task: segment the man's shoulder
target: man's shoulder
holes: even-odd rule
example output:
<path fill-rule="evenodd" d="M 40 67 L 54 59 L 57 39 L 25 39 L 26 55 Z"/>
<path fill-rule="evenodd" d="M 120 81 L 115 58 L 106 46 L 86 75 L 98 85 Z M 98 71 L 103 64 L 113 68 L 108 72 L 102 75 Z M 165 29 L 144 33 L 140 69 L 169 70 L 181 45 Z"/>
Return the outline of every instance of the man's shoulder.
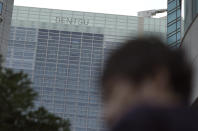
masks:
<path fill-rule="evenodd" d="M 198 118 L 192 110 L 188 108 L 183 108 L 167 109 L 163 108 L 145 107 L 140 107 L 133 110 L 132 110 L 129 112 L 118 122 L 113 131 L 119 131 L 117 130 L 128 131 L 132 130 L 135 131 L 142 131 L 146 130 L 153 131 L 159 131 L 157 130 L 164 131 L 184 131 L 184 129 L 190 131 L 198 131 L 198 125 L 196 125 Z"/>

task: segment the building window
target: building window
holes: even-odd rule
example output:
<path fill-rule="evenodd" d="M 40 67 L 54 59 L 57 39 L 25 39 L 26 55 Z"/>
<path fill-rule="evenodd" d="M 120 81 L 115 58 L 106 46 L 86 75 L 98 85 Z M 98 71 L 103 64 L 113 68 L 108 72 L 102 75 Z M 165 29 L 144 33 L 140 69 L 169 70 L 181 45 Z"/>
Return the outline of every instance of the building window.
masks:
<path fill-rule="evenodd" d="M 176 27 L 177 27 L 176 23 L 172 24 L 172 25 L 168 27 L 167 32 L 169 34 L 175 31 L 176 31 Z"/>
<path fill-rule="evenodd" d="M 0 3 L 0 16 L 2 13 L 3 7 L 3 3 L 1 1 Z"/>
<path fill-rule="evenodd" d="M 176 11 L 168 15 L 168 23 L 176 19 L 176 14 L 177 16 Z"/>
<path fill-rule="evenodd" d="M 170 11 L 176 8 L 176 1 L 171 1 L 173 2 L 168 3 L 168 11 Z"/>

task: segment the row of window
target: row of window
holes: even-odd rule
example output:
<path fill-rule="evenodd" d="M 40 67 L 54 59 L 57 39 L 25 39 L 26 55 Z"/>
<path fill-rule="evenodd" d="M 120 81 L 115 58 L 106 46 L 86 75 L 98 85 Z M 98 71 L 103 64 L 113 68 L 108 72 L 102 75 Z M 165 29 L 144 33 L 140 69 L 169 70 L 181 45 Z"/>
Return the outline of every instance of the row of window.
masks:
<path fill-rule="evenodd" d="M 41 39 L 45 40 L 49 39 L 50 40 L 55 40 L 60 41 L 58 40 L 65 41 L 69 41 L 76 40 L 77 42 L 86 41 L 90 42 L 95 41 L 103 41 L 103 38 L 99 38 L 95 37 L 91 39 L 89 39 L 86 37 L 73 37 L 75 36 L 67 37 L 62 37 L 51 35 L 52 36 L 48 35 L 50 36 L 46 35 L 44 35 L 40 36 L 39 34 L 38 38 Z M 21 37 L 25 39 L 25 37 L 31 37 L 29 36 L 15 36 L 17 37 Z M 36 38 L 32 36 L 31 38 Z M 14 37 L 13 35 L 12 37 Z"/>
<path fill-rule="evenodd" d="M 24 45 L 34 45 L 35 47 L 36 43 L 36 42 L 22 41 L 13 40 L 9 40 L 9 44 L 13 45 L 17 44 Z"/>
<path fill-rule="evenodd" d="M 76 32 L 62 31 L 54 30 L 40 29 L 39 28 L 39 32 L 45 33 L 44 32 L 54 33 L 58 34 L 56 33 L 60 34 L 58 33 L 63 34 L 79 35 L 90 36 L 104 37 L 103 36 L 102 34 L 94 34 L 90 33 Z"/>
<path fill-rule="evenodd" d="M 181 37 L 181 32 L 176 32 L 175 34 L 169 37 L 168 38 L 168 42 L 170 45 L 174 45 L 173 46 L 178 44 L 179 43 L 180 43 Z M 180 45 L 178 45 L 178 46 L 179 46 Z"/>
<path fill-rule="evenodd" d="M 83 73 L 90 72 L 90 71 L 95 72 L 95 73 L 100 72 L 101 69 L 97 66 L 96 67 L 98 68 L 95 68 L 95 66 L 81 65 L 64 65 L 64 67 L 62 67 L 62 64 L 58 64 L 57 66 L 41 66 L 35 65 L 35 72 L 36 72 L 40 74 L 41 74 L 43 70 L 43 72 L 46 71 L 55 71 L 53 72 L 57 71 L 57 73 L 60 72 L 61 74 L 61 71 L 67 71 L 67 68 L 69 72 L 72 72 L 74 70 L 79 70 L 79 73 Z M 95 63 L 98 64 L 102 64 L 100 63 Z M 39 73 L 40 71 L 41 73 Z M 54 69 L 56 70 L 53 70 Z"/>
<path fill-rule="evenodd" d="M 87 55 L 89 56 L 97 54 L 97 55 L 101 55 L 103 54 L 103 50 L 102 50 L 99 48 L 92 49 L 92 47 L 88 47 L 84 49 L 85 48 L 79 49 L 73 47 L 69 49 L 65 48 L 62 48 L 58 50 L 59 49 L 54 48 L 54 49 L 53 51 L 53 47 L 47 47 L 47 50 L 42 47 L 43 46 L 38 46 L 39 48 L 37 50 L 37 56 L 43 55 L 45 56 L 50 55 L 63 56 L 67 57 L 65 56 L 74 56 Z M 34 51 L 30 49 L 31 52 L 35 52 Z M 24 51 L 20 49 L 19 51 L 16 52 L 22 51 Z M 21 48 L 24 49 L 26 48 Z"/>
<path fill-rule="evenodd" d="M 52 71 L 48 70 L 41 70 L 37 69 L 35 72 L 36 75 L 41 77 L 41 78 L 50 76 L 50 74 L 53 78 L 56 75 L 57 80 L 59 78 L 60 80 L 60 77 L 65 78 L 67 76 L 71 75 L 70 78 L 78 78 L 84 80 L 91 79 L 89 78 L 95 76 L 95 77 L 99 76 L 101 72 L 100 71 L 92 70 L 92 72 L 90 67 L 90 70 L 81 71 L 83 70 L 82 67 L 80 71 L 78 70 L 77 70 L 74 72 L 71 71 L 71 69 L 66 69 L 60 68 L 62 69 L 58 68 L 60 69 L 55 69 L 55 71 L 51 70 Z M 25 68 L 29 67 L 29 68 L 31 67 L 32 69 L 32 65 L 28 66 L 28 65 L 26 65 L 27 67 Z M 25 66 L 25 64 L 23 65 Z"/>
<path fill-rule="evenodd" d="M 49 63 L 50 59 L 45 59 L 41 58 L 39 59 L 35 59 L 37 60 L 36 62 L 40 64 L 43 64 L 41 65 L 37 65 L 36 63 L 36 68 L 37 66 L 41 68 L 41 67 L 45 67 L 46 66 L 45 64 L 51 63 L 59 65 L 57 66 L 62 66 L 63 64 L 64 68 L 65 68 L 69 66 L 71 66 L 68 68 L 74 67 L 72 68 L 77 68 L 79 67 L 88 69 L 96 64 L 97 67 L 97 64 L 103 63 L 103 59 L 99 58 L 100 59 L 96 58 L 97 59 L 93 58 L 95 59 L 88 58 L 84 57 L 86 58 L 81 58 L 80 61 L 76 61 L 64 59 L 54 60 L 55 59 L 50 60 L 54 62 L 50 62 Z M 43 61 L 38 61 L 41 60 Z"/>
<path fill-rule="evenodd" d="M 48 59 L 40 58 L 36 58 L 36 61 L 41 62 L 51 63 L 64 64 L 74 65 L 79 66 L 76 68 L 80 67 L 89 69 L 91 67 L 97 67 L 102 66 L 100 65 L 104 63 L 103 62 L 102 58 L 98 58 L 100 59 L 96 58 L 95 60 L 98 60 L 98 62 L 93 62 L 93 58 L 91 61 L 87 61 L 86 57 L 84 60 L 85 61 L 80 61 L 76 60 L 76 61 L 73 59 L 69 61 L 64 59 L 57 60 L 55 59 Z M 26 58 L 30 58 L 28 59 L 26 60 L 28 60 L 33 57 L 24 57 Z M 15 56 L 14 58 L 16 58 Z"/>
<path fill-rule="evenodd" d="M 82 40 L 81 42 L 81 39 L 73 39 L 72 41 L 68 40 L 69 41 L 60 40 L 62 41 L 56 40 L 51 40 L 45 39 L 47 40 L 43 39 L 38 39 L 38 45 L 45 45 L 49 44 L 60 45 L 58 44 L 62 45 L 60 44 L 64 45 L 77 44 L 82 45 L 80 44 L 84 45 L 82 44 L 88 44 L 93 45 L 91 44 L 95 45 L 98 44 L 99 45 L 103 45 L 103 41 L 91 40 Z"/>
<path fill-rule="evenodd" d="M 101 54 L 101 56 L 103 52 L 102 48 L 95 48 L 87 46 L 86 46 L 82 48 L 75 47 L 73 46 L 70 48 L 65 47 L 61 48 L 58 48 L 53 46 L 49 46 L 46 48 L 42 46 L 36 46 L 38 47 L 37 50 L 37 54 L 39 57 L 39 54 L 47 55 L 48 52 L 48 54 L 50 53 L 54 53 L 54 55 L 55 55 L 59 54 L 57 55 L 68 56 L 70 54 L 71 54 L 75 53 L 84 55 L 87 54 L 91 55 L 92 54 Z M 31 50 L 31 49 L 34 50 L 34 49 L 22 46 L 20 46 L 16 48 L 22 47 L 22 49 L 26 49 L 24 48 Z"/>
<path fill-rule="evenodd" d="M 56 59 L 57 61 L 62 60 L 76 61 L 76 60 L 80 62 L 81 61 L 90 61 L 90 63 L 94 58 L 94 63 L 95 61 L 95 59 L 99 61 L 100 61 L 101 57 L 102 59 L 103 54 L 97 53 L 90 54 L 86 53 L 79 54 L 81 53 L 77 52 L 76 51 L 76 55 L 73 51 L 73 53 L 66 52 L 62 52 L 66 54 L 62 55 L 58 54 L 54 54 L 47 52 L 49 53 L 44 53 L 40 54 L 42 53 L 37 54 L 37 59 Z M 15 54 L 19 53 L 23 55 L 23 54 L 27 54 L 27 53 L 31 54 L 35 52 L 16 52 L 13 54 Z M 91 59 L 92 57 L 92 60 Z"/>
<path fill-rule="evenodd" d="M 75 94 L 79 97 L 75 97 L 74 95 L 59 95 L 60 92 L 58 92 L 58 94 L 53 93 L 55 92 L 45 92 L 47 91 L 43 92 L 41 89 L 40 94 L 39 100 L 41 100 L 47 104 L 52 103 L 56 106 L 59 107 L 63 107 L 64 105 L 69 107 L 70 106 L 77 106 L 83 108 L 81 107 L 87 108 L 85 107 L 89 107 L 89 110 L 93 111 L 97 111 L 101 105 L 100 106 L 99 102 L 101 98 L 102 97 L 91 98 L 89 97 L 85 98 L 81 98 L 84 96 L 80 96 L 77 94 Z M 53 96 L 51 95 L 57 95 L 55 96 L 51 97 Z"/>
<path fill-rule="evenodd" d="M 100 112 L 93 112 L 85 110 L 77 110 L 70 108 L 69 109 L 59 108 L 56 107 L 54 110 L 56 113 L 62 113 L 66 114 L 75 115 L 81 117 L 79 116 L 84 117 L 100 117 Z M 49 103 L 49 106 L 44 106 L 48 109 L 50 108 L 53 109 L 53 108 Z M 79 127 L 85 126 L 86 125 L 78 124 L 78 128 Z M 44 105 L 47 103 L 43 103 Z M 85 123 L 85 122 L 86 121 L 82 122 Z"/>
<path fill-rule="evenodd" d="M 73 77 L 73 75 L 61 78 L 61 76 L 55 76 L 55 74 L 53 79 L 45 79 L 45 77 L 49 77 L 50 75 L 49 76 L 47 75 L 37 74 L 33 75 L 37 78 L 34 78 L 34 82 L 41 85 L 41 86 L 45 86 L 45 84 L 47 84 L 49 82 L 53 82 L 55 83 L 52 85 L 61 84 L 67 85 L 68 83 L 70 86 L 70 83 L 77 83 L 74 85 L 78 85 L 79 83 L 82 84 L 89 84 L 91 82 L 97 81 L 98 78 L 97 77 L 93 77 L 95 76 L 94 74 L 98 72 L 93 72 L 90 74 L 85 75 L 86 77 L 87 75 L 89 79 L 87 81 L 87 78 L 79 77 L 81 75 L 76 74 L 76 77 Z"/>
<path fill-rule="evenodd" d="M 69 94 L 69 92 L 67 93 L 66 91 L 66 94 L 61 95 L 61 92 L 51 92 L 43 91 L 42 96 L 41 94 L 41 99 L 46 101 L 46 103 L 53 103 L 51 102 L 55 101 L 55 105 L 58 106 L 63 106 L 66 101 L 74 100 L 77 101 L 82 101 L 78 103 L 80 103 L 84 105 L 84 103 L 94 103 L 92 104 L 96 103 L 96 104 L 100 101 L 101 97 L 100 96 L 98 97 L 93 97 L 93 98 L 87 95 L 86 97 L 77 93 L 75 94 Z M 58 96 L 50 97 L 53 95 L 57 94 L 56 95 Z M 92 111 L 96 110 L 95 106 L 94 109 Z"/>
<path fill-rule="evenodd" d="M 12 30 L 16 29 L 17 30 L 21 30 L 32 31 L 36 31 L 36 29 L 35 28 L 31 28 L 21 27 L 16 27 L 12 26 L 11 29 Z"/>
<path fill-rule="evenodd" d="M 180 7 L 181 6 L 181 2 L 180 1 L 182 0 L 169 0 L 168 3 L 168 11 L 170 11 L 174 9 L 179 6 Z"/>
<path fill-rule="evenodd" d="M 41 57 L 43 56 L 47 56 L 44 54 L 39 56 L 42 56 L 40 57 L 36 56 L 36 61 L 46 63 L 46 62 L 49 63 L 65 64 L 78 65 L 83 65 L 88 66 L 93 65 L 97 64 L 96 65 L 102 62 L 103 62 L 103 56 L 101 55 L 95 54 L 91 56 L 85 55 L 81 55 L 81 57 L 79 56 L 70 56 L 68 59 L 68 56 L 60 56 L 52 55 L 48 55 L 48 57 Z M 23 56 L 23 54 L 21 54 L 21 58 L 20 56 L 19 59 L 28 58 L 28 57 L 33 58 L 33 56 Z M 12 53 L 11 55 L 10 53 L 10 57 L 13 57 Z M 18 58 L 17 56 L 14 56 L 14 58 Z"/>
<path fill-rule="evenodd" d="M 85 84 L 87 87 L 96 88 L 96 87 L 89 86 L 94 84 L 95 81 L 97 83 L 98 82 L 96 78 L 89 77 L 92 79 L 87 80 L 83 78 L 81 79 L 78 77 L 72 77 L 74 78 L 78 78 L 80 79 L 75 81 L 71 80 L 70 81 L 67 77 L 65 80 L 60 80 L 54 79 L 50 81 L 48 80 L 42 80 L 42 79 L 41 77 L 39 81 L 38 79 L 40 78 L 35 79 L 35 75 L 34 78 L 34 83 L 35 87 L 37 84 L 37 87 L 41 87 L 45 88 L 48 87 L 48 84 L 49 86 L 49 88 L 53 88 L 54 87 L 64 89 L 66 87 L 68 88 L 73 87 L 75 86 L 74 90 L 75 89 L 79 87 L 83 87 Z M 52 85 L 51 85 L 48 83 L 52 83 Z M 74 85 L 71 84 L 74 83 Z"/>
<path fill-rule="evenodd" d="M 100 76 L 101 72 L 100 70 L 100 72 L 95 70 L 93 71 L 92 69 L 91 73 L 88 69 L 88 71 L 84 71 L 84 72 L 76 70 L 75 72 L 70 71 L 70 69 L 66 70 L 68 69 L 58 69 L 54 71 L 50 71 L 46 70 L 48 71 L 44 70 L 46 71 L 41 70 L 37 70 L 35 71 L 35 75 L 41 77 L 39 78 L 48 77 L 50 76 L 55 77 L 55 75 L 57 79 L 59 78 L 60 80 L 60 77 L 64 78 L 66 82 L 65 76 L 66 78 L 67 76 L 68 78 L 69 76 L 68 81 L 69 79 L 74 79 L 75 77 L 75 79 L 79 78 L 79 80 L 93 80 L 99 76 Z M 25 68 L 29 68 L 28 67 L 32 69 L 32 66 L 30 66 L 26 65 L 27 67 Z M 25 64 L 23 65 L 25 66 Z"/>
<path fill-rule="evenodd" d="M 169 34 L 177 30 L 180 30 L 181 26 L 181 21 L 179 19 L 178 21 L 169 26 L 168 25 L 167 33 Z"/>
<path fill-rule="evenodd" d="M 60 33 L 56 34 L 52 33 L 48 33 L 38 32 L 38 36 L 42 36 L 40 37 L 44 36 L 42 37 L 49 36 L 47 37 L 53 36 L 63 38 L 77 38 L 90 39 L 94 39 L 103 40 L 104 37 L 103 36 L 93 35 L 95 34 L 90 35 L 86 35 L 82 34 L 84 35 L 70 34 L 62 34 Z M 26 34 L 26 32 L 21 33 L 23 32 L 17 34 Z M 27 33 L 29 35 L 34 33 Z"/>
<path fill-rule="evenodd" d="M 179 9 L 169 14 L 168 15 L 168 23 L 169 23 L 181 17 L 181 10 Z"/>

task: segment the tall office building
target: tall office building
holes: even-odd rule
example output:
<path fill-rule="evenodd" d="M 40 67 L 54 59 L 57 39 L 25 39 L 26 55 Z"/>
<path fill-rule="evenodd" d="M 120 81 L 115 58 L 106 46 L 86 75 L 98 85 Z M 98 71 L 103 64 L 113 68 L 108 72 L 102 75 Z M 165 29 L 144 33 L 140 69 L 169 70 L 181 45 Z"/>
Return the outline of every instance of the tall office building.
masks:
<path fill-rule="evenodd" d="M 12 13 L 14 1 L 12 0 L 0 0 L 0 55 L 1 53 L 4 57 L 6 55 L 7 47 L 9 38 L 10 24 L 11 26 Z"/>
<path fill-rule="evenodd" d="M 185 0 L 184 4 L 185 10 L 185 22 L 184 27 L 185 25 L 185 31 L 184 36 L 183 38 L 181 47 L 185 49 L 185 50 L 192 62 L 192 64 L 194 68 L 194 76 L 193 87 L 192 98 L 193 100 L 198 97 L 198 56 L 198 43 L 197 45 L 198 37 L 198 4 L 198 0 Z"/>
<path fill-rule="evenodd" d="M 180 46 L 181 38 L 181 30 L 182 32 L 181 25 L 181 19 L 182 21 L 181 14 L 181 0 L 168 0 L 168 4 L 167 19 L 167 40 L 168 44 L 172 47 L 178 47 Z"/>
<path fill-rule="evenodd" d="M 33 82 L 32 86 L 39 94 L 39 99 L 35 102 L 37 106 L 44 106 L 51 112 L 56 114 L 64 118 L 69 118 L 72 125 L 72 131 L 97 131 L 104 129 L 103 122 L 101 118 L 101 106 L 99 85 L 97 79 L 101 74 L 104 62 L 110 52 L 121 44 L 126 39 L 140 35 L 149 34 L 156 34 L 166 40 L 166 18 L 156 19 L 158 18 L 148 18 L 129 16 L 116 15 L 71 11 L 36 8 L 15 6 L 14 8 L 12 22 L 7 60 L 6 65 L 8 67 L 17 70 L 23 70 L 28 73 Z"/>

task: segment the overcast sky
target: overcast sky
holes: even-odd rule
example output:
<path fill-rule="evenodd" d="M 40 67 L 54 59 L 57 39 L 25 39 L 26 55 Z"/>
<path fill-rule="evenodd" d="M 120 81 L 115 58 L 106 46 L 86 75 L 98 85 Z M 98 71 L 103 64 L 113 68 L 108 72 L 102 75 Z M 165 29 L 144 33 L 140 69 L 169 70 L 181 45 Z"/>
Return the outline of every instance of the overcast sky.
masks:
<path fill-rule="evenodd" d="M 167 0 L 15 0 L 15 5 L 25 6 L 36 7 L 48 8 L 57 9 L 69 10 L 80 11 L 92 12 L 101 13 L 115 14 L 126 15 L 133 15 L 131 16 L 137 15 L 138 10 L 139 11 L 155 9 L 159 9 L 166 8 L 167 6 Z"/>

